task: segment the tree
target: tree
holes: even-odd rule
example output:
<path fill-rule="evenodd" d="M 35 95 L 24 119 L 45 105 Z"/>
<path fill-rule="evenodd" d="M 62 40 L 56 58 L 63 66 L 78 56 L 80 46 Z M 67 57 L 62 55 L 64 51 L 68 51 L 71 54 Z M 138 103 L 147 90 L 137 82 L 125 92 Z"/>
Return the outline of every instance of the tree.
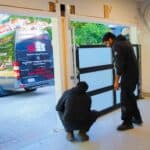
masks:
<path fill-rule="evenodd" d="M 101 44 L 102 42 L 102 38 L 105 33 L 111 30 L 110 29 L 110 28 L 103 24 L 88 23 L 72 22 L 71 25 L 75 30 L 75 41 L 76 45 L 90 45 Z"/>

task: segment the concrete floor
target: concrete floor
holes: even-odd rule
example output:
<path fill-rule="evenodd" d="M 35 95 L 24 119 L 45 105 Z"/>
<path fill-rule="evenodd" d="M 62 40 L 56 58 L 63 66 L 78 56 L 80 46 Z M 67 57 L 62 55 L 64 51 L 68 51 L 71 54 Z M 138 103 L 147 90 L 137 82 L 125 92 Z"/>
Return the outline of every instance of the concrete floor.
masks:
<path fill-rule="evenodd" d="M 148 114 L 150 113 L 149 109 L 150 105 L 150 101 L 146 100 L 143 100 L 138 102 L 141 110 L 144 122 L 143 126 L 138 126 L 134 125 L 134 129 L 122 132 L 117 131 L 116 128 L 120 122 L 120 110 L 115 111 L 98 119 L 89 132 L 90 140 L 87 142 L 79 143 L 81 142 L 76 142 L 72 143 L 67 141 L 65 138 L 65 132 L 62 130 L 59 131 L 54 133 L 46 138 L 46 137 L 37 142 L 25 147 L 23 150 L 51 150 L 49 149 L 58 150 L 149 150 L 150 148 L 150 141 L 149 143 L 150 135 L 150 119 Z"/>
<path fill-rule="evenodd" d="M 150 111 L 150 100 L 139 100 L 139 106 L 143 117 L 144 123 L 142 126 L 137 126 L 132 130 L 121 132 L 116 131 L 116 127 L 120 124 L 120 110 L 115 111 L 107 115 L 100 117 L 88 133 L 90 137 L 90 141 L 81 143 L 77 142 L 72 143 L 67 141 L 65 138 L 65 133 L 63 129 L 58 129 L 56 117 L 55 113 L 55 104 L 54 89 L 49 87 L 43 88 L 33 93 L 26 93 L 12 96 L 8 97 L 0 98 L 0 150 L 149 150 L 150 146 L 150 141 L 149 143 L 150 135 L 150 119 L 149 115 Z"/>

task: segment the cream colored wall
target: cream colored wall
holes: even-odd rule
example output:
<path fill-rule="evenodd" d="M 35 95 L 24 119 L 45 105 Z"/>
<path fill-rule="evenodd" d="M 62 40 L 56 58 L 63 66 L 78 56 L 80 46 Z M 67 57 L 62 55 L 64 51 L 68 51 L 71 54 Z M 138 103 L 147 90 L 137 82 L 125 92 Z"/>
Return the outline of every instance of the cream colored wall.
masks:
<path fill-rule="evenodd" d="M 150 37 L 150 28 L 148 29 L 145 24 L 143 18 L 143 13 L 142 13 L 145 7 L 147 7 L 150 2 L 145 0 L 145 1 L 143 0 L 143 1 L 137 4 L 138 12 L 138 23 L 137 27 L 138 27 L 137 33 L 137 37 L 139 42 L 141 45 L 141 67 L 142 83 L 142 90 L 143 96 L 150 96 L 150 68 L 149 70 L 150 62 L 150 39 L 149 41 Z"/>
<path fill-rule="evenodd" d="M 143 29 L 143 25 L 138 17 L 139 15 L 137 11 L 137 6 L 135 0 L 31 0 L 33 1 L 25 0 L 0 0 L 0 5 L 9 5 L 21 7 L 25 7 L 35 9 L 39 9 L 43 11 L 43 13 L 47 13 L 49 8 L 48 6 L 48 2 L 51 1 L 55 2 L 58 1 L 57 6 L 57 11 L 56 16 L 59 20 L 60 19 L 59 12 L 59 5 L 60 3 L 67 4 L 65 5 L 71 4 L 75 5 L 76 9 L 76 15 L 74 16 L 70 15 L 68 11 L 68 13 L 66 19 L 66 32 L 69 27 L 68 23 L 69 19 L 74 18 L 78 20 L 86 21 L 99 22 L 106 22 L 118 24 L 128 25 L 133 27 L 134 28 L 132 31 L 137 27 L 138 39 L 134 40 L 135 34 L 132 39 L 135 43 L 139 41 L 142 45 L 142 87 L 143 91 L 150 92 L 150 85 L 149 70 L 148 66 L 150 59 L 149 60 L 150 54 L 150 50 L 149 52 L 150 45 L 149 38 L 150 34 L 145 30 L 147 29 Z M 59 53 L 62 58 L 60 62 L 63 67 L 63 59 L 67 59 L 67 70 L 65 75 L 67 76 L 67 87 L 63 87 L 66 88 L 72 87 L 73 83 L 70 78 L 73 74 L 72 65 L 72 57 L 70 39 L 69 39 L 65 42 L 67 42 L 66 48 L 67 54 L 66 56 L 62 56 L 62 52 Z M 104 4 L 110 5 L 112 8 L 109 19 L 104 19 L 104 17 L 103 8 Z M 62 51 L 63 44 L 61 40 L 61 37 L 59 35 L 59 41 L 60 39 L 59 46 L 59 51 Z M 68 29 L 67 36 L 68 37 L 70 37 L 70 32 Z M 64 75 L 63 69 L 62 68 L 61 75 Z M 28 13 L 28 10 L 23 10 L 22 8 L 23 12 L 27 11 Z M 8 8 L 8 12 L 10 9 L 12 8 Z M 59 25 L 61 25 L 61 22 L 59 22 Z M 33 12 L 34 15 L 34 9 L 32 12 Z M 57 28 L 61 29 L 60 27 Z"/>
<path fill-rule="evenodd" d="M 76 15 L 79 16 L 83 16 L 99 18 L 100 19 L 101 17 L 102 21 L 104 17 L 103 8 L 104 4 L 111 5 L 112 7 L 112 9 L 110 17 L 111 22 L 121 23 L 133 24 L 137 23 L 137 12 L 135 0 L 125 0 L 127 1 L 121 0 L 60 0 L 64 3 L 74 4 L 76 7 Z"/>
<path fill-rule="evenodd" d="M 103 19 L 103 6 L 104 4 L 111 5 L 112 7 L 112 9 L 110 19 L 112 21 L 120 23 L 134 24 L 137 23 L 137 16 L 136 5 L 135 0 L 94 0 L 31 0 L 33 1 L 29 0 L 0 0 L 0 5 L 9 5 L 21 7 L 25 7 L 29 8 L 47 10 L 47 12 L 49 8 L 48 6 L 48 2 L 50 1 L 54 2 L 58 1 L 58 4 L 62 3 L 67 5 L 68 4 L 74 4 L 76 7 L 76 12 L 77 16 L 97 17 Z"/>
<path fill-rule="evenodd" d="M 147 29 L 144 23 L 142 23 L 142 21 L 139 24 L 138 37 L 142 47 L 141 54 L 141 58 L 142 64 L 141 62 L 142 72 L 142 90 L 145 96 L 146 95 L 148 94 L 149 97 L 150 93 L 150 29 Z M 139 18 L 141 21 L 142 19 L 143 18 Z"/>
<path fill-rule="evenodd" d="M 48 10 L 48 5 L 47 5 L 49 1 L 50 0 L 0 0 L 0 4 L 6 5 L 10 5 L 24 7 L 32 8 L 37 9 L 41 9 Z"/>

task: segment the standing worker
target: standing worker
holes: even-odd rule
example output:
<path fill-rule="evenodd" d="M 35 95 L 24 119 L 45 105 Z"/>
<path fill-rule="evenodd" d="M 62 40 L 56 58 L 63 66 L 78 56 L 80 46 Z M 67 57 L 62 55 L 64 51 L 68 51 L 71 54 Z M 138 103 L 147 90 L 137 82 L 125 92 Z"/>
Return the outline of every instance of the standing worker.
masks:
<path fill-rule="evenodd" d="M 134 123 L 140 125 L 141 125 L 143 121 L 142 120 L 137 104 L 136 97 L 134 94 L 135 88 L 136 90 L 136 84 L 137 86 L 139 76 L 138 65 L 135 54 L 134 55 L 134 50 L 131 44 L 124 36 L 120 35 L 116 37 L 115 35 L 110 32 L 109 32 L 104 35 L 103 40 L 104 44 L 108 47 L 112 47 L 112 49 L 115 55 L 115 64 L 116 72 L 114 84 L 114 89 L 117 90 L 119 89 L 119 82 L 120 80 L 121 93 L 121 119 L 123 120 L 122 124 L 118 126 L 117 130 L 121 131 L 134 128 L 132 123 Z"/>

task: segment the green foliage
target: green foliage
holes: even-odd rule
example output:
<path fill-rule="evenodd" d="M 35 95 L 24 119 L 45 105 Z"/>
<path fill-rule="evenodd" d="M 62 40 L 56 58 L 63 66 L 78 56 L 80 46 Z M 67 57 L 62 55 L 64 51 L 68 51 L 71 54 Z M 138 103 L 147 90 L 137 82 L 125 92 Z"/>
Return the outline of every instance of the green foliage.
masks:
<path fill-rule="evenodd" d="M 4 37 L 0 39 L 0 56 L 1 54 L 0 59 L 2 62 L 7 62 L 12 61 L 13 57 L 14 49 L 14 32 L 13 32 L 9 34 L 4 36 Z M 5 54 L 7 55 L 2 55 Z"/>
<path fill-rule="evenodd" d="M 26 19 L 30 21 L 30 23 L 37 22 L 37 21 L 46 22 L 49 24 L 51 23 L 51 19 L 49 18 L 33 17 L 31 16 L 21 16 L 15 15 L 11 15 L 9 18 L 9 20 L 14 21 L 12 20 L 21 19 Z"/>
<path fill-rule="evenodd" d="M 51 40 L 52 38 L 52 29 L 49 27 L 47 27 L 43 30 L 46 30 L 49 34 Z"/>
<path fill-rule="evenodd" d="M 106 32 L 110 31 L 110 28 L 103 24 L 88 23 L 72 22 L 71 21 L 71 26 L 74 27 L 75 31 L 75 41 L 76 45 L 91 45 L 102 44 L 102 40 L 103 36 Z"/>

